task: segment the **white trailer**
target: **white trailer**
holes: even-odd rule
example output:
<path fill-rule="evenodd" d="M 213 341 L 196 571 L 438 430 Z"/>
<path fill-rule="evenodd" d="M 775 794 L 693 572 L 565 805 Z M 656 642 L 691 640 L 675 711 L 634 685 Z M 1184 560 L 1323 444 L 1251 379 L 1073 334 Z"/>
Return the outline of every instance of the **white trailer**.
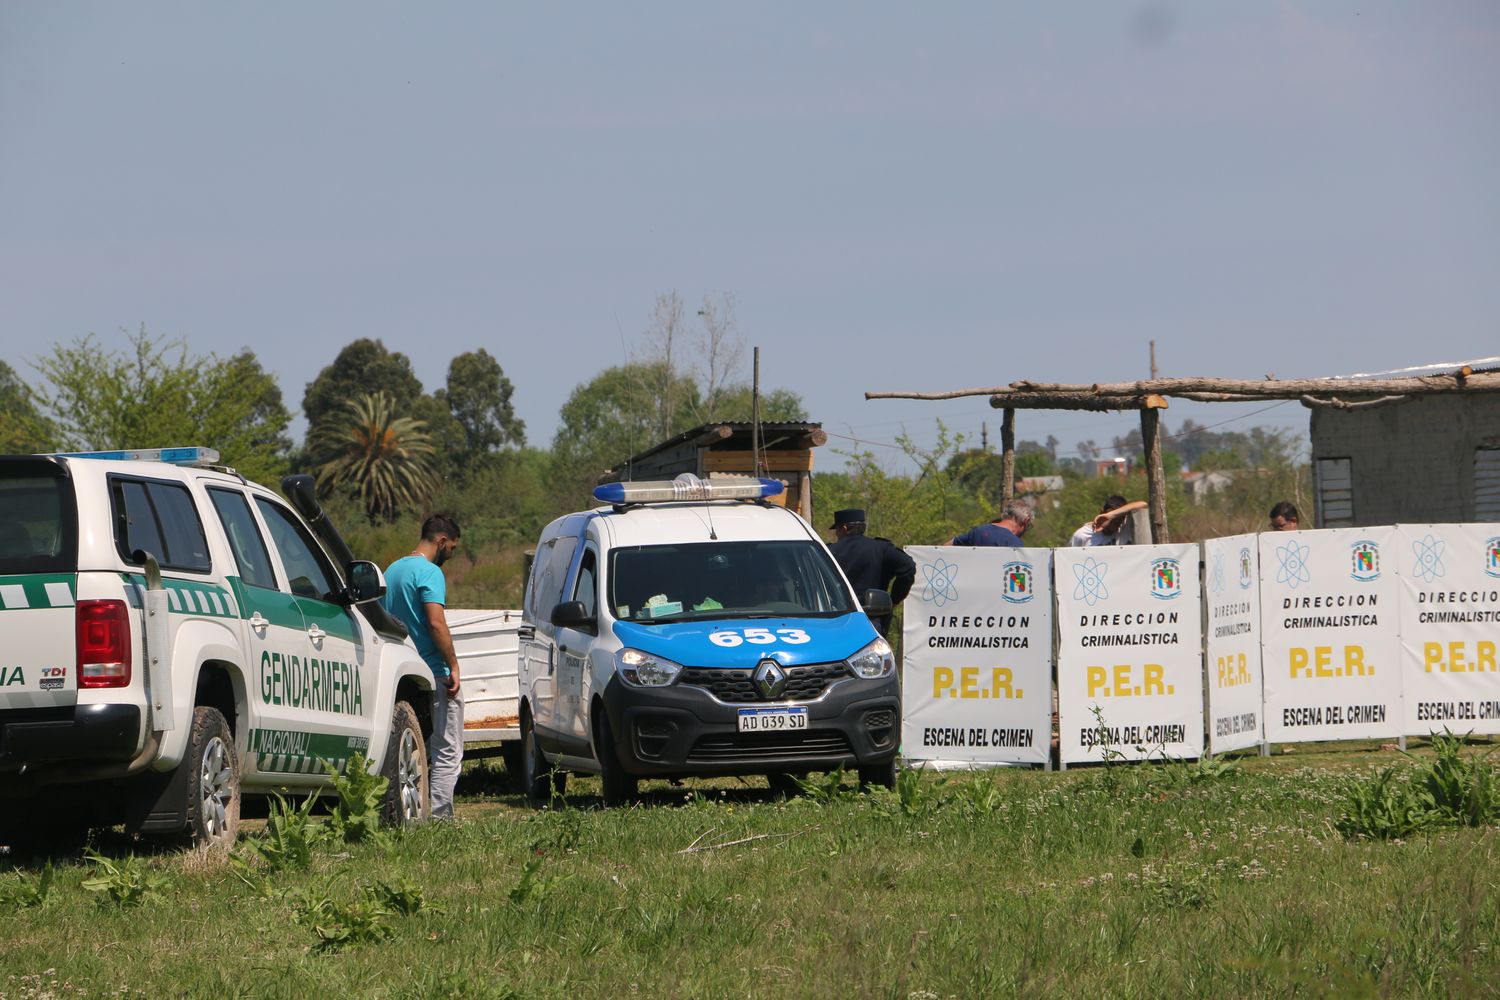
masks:
<path fill-rule="evenodd" d="M 516 774 L 520 753 L 518 667 L 519 634 L 522 627 L 522 612 L 518 610 L 446 609 L 446 618 L 457 655 L 464 698 L 465 716 L 464 756 L 469 759 L 502 755 L 509 771 Z"/>

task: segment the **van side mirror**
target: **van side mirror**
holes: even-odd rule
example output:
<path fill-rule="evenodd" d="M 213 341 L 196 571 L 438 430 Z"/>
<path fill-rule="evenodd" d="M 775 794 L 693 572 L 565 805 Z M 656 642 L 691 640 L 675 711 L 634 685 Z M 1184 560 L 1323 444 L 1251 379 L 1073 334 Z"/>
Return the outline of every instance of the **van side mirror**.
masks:
<path fill-rule="evenodd" d="M 382 572 L 374 562 L 355 560 L 346 566 L 346 577 L 349 582 L 344 595 L 349 604 L 360 604 L 380 599 L 386 592 L 386 583 Z"/>
<path fill-rule="evenodd" d="M 579 601 L 568 601 L 556 605 L 552 611 L 550 618 L 551 624 L 557 627 L 579 630 L 591 630 L 596 627 L 596 618 L 589 613 L 583 602 Z"/>
<path fill-rule="evenodd" d="M 889 615 L 893 612 L 893 604 L 887 591 L 875 589 L 870 589 L 863 592 L 861 596 L 861 607 L 864 612 L 873 617 L 878 617 Z"/>

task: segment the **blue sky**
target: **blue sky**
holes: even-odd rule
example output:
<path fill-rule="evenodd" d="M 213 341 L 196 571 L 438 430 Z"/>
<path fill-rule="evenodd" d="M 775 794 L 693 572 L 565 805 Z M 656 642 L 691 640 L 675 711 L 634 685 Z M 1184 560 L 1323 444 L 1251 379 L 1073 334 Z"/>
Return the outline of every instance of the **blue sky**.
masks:
<path fill-rule="evenodd" d="M 379 4 L 15 3 L 0 9 L 0 346 L 14 368 L 90 330 L 118 346 L 120 326 L 185 337 L 196 353 L 255 350 L 296 408 L 306 383 L 349 340 L 368 335 L 410 355 L 429 389 L 439 385 L 451 355 L 484 346 L 503 363 L 533 443 L 548 444 L 566 395 L 637 342 L 658 292 L 734 294 L 745 343 L 761 345 L 764 380 L 799 391 L 839 448 L 883 448 L 904 428 L 926 442 L 938 417 L 968 434 L 999 420 L 982 397 L 939 404 L 864 401 L 863 391 L 1001 385 L 1015 379 L 1094 382 L 1145 378 L 1152 338 L 1163 375 L 1319 376 L 1500 355 L 1500 5 L 1491 2 L 1188 4 Z M 1131 417 L 1022 412 L 1021 437 L 1106 440 L 1132 426 Z M 1173 404 L 1166 420 L 1307 428 L 1305 410 Z"/>

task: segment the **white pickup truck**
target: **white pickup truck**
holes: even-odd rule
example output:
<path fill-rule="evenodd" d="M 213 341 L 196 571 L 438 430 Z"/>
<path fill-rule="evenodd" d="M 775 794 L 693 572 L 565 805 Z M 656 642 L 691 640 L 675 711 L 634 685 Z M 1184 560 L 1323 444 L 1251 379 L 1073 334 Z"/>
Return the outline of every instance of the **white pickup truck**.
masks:
<path fill-rule="evenodd" d="M 188 836 L 197 843 L 234 841 L 242 792 L 323 791 L 331 786 L 324 765 L 362 757 L 389 779 L 383 810 L 390 823 L 420 823 L 429 813 L 424 732 L 434 678 L 380 603 L 385 581 L 375 564 L 354 559 L 314 499 L 311 476 L 284 479 L 285 499 L 223 467 L 210 449 L 183 448 L 76 455 L 0 456 L 0 845 L 57 848 L 92 827 L 124 823 L 131 831 Z"/>

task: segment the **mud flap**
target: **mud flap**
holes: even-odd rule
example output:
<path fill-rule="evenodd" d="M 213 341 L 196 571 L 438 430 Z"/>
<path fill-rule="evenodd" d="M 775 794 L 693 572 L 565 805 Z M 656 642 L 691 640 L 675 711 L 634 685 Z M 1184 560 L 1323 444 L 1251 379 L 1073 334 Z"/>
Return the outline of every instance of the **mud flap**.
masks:
<path fill-rule="evenodd" d="M 185 829 L 187 822 L 187 798 L 192 762 L 190 757 L 167 773 L 147 771 L 134 779 L 126 804 L 126 827 L 131 833 L 176 832 Z"/>
<path fill-rule="evenodd" d="M 162 584 L 158 562 L 151 554 L 138 550 L 133 556 L 143 563 L 146 587 L 143 602 L 143 618 L 145 642 L 146 680 L 151 707 L 150 729 L 156 732 L 171 732 L 175 725 L 172 697 L 171 670 L 171 631 L 168 594 Z"/>

